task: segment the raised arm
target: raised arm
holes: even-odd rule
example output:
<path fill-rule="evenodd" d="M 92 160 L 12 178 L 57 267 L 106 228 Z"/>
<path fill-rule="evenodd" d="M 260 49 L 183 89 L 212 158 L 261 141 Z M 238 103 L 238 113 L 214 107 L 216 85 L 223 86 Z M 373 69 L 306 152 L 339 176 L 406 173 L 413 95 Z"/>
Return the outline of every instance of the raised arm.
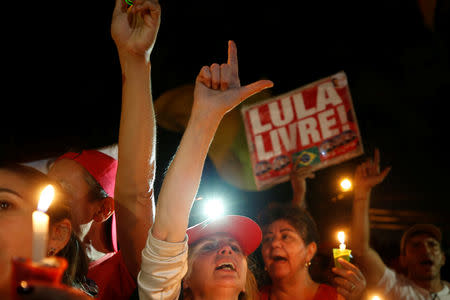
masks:
<path fill-rule="evenodd" d="M 309 166 L 298 168 L 294 166 L 291 172 L 290 177 L 290 182 L 292 187 L 293 193 L 293 204 L 303 209 L 307 209 L 305 198 L 307 188 L 306 181 L 307 178 L 315 178 L 315 175 L 312 170 L 312 166 Z"/>
<path fill-rule="evenodd" d="M 228 62 L 222 65 L 214 64 L 209 67 L 203 67 L 197 77 L 194 93 L 194 102 L 190 118 L 176 154 L 170 166 L 164 179 L 158 199 L 155 221 L 152 230 L 152 235 L 157 239 L 169 242 L 179 242 L 184 240 L 188 223 L 189 215 L 192 204 L 198 189 L 205 160 L 209 147 L 219 123 L 224 115 L 248 97 L 260 91 L 273 85 L 271 81 L 263 80 L 241 87 L 238 74 L 237 50 L 235 43 L 230 40 L 228 50 Z"/>
<path fill-rule="evenodd" d="M 156 136 L 154 111 L 151 91 L 150 70 L 151 72 L 150 54 L 155 42 L 160 23 L 161 10 L 158 1 L 144 0 L 135 0 L 133 6 L 128 10 L 125 0 L 116 0 L 111 27 L 111 33 L 117 47 L 122 73 L 122 106 L 119 135 L 118 152 L 118 167 L 115 190 L 115 208 L 117 219 L 118 240 L 124 261 L 131 275 L 136 278 L 140 268 L 141 260 L 141 252 L 145 245 L 149 228 L 151 227 L 153 220 L 154 203 L 153 186 L 155 170 L 155 142 Z"/>
<path fill-rule="evenodd" d="M 370 247 L 370 223 L 369 219 L 370 197 L 371 191 L 373 187 L 382 182 L 390 171 L 390 167 L 385 168 L 383 171 L 380 171 L 380 158 L 379 149 L 375 150 L 374 160 L 369 160 L 359 165 L 356 169 L 354 179 L 354 192 L 352 230 L 352 238 L 351 247 L 359 265 L 366 277 L 369 286 L 378 283 L 385 271 L 386 267 L 378 253 Z"/>

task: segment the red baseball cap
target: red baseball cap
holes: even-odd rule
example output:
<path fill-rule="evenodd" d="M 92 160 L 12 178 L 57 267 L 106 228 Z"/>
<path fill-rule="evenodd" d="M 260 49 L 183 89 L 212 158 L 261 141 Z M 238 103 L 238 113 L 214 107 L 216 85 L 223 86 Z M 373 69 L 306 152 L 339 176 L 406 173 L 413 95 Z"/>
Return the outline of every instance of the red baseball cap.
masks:
<path fill-rule="evenodd" d="M 110 197 L 114 197 L 115 180 L 116 178 L 118 161 L 110 156 L 97 150 L 84 150 L 80 153 L 72 152 L 67 152 L 56 159 L 56 161 L 63 159 L 69 159 L 75 161 L 88 171 L 91 176 L 98 182 L 103 189 Z M 115 213 L 112 214 L 111 234 L 112 242 L 115 253 L 118 251 Z"/>
<path fill-rule="evenodd" d="M 228 234 L 238 242 L 242 249 L 245 255 L 248 255 L 257 249 L 262 239 L 262 232 L 258 224 L 248 217 L 236 215 L 228 215 L 217 218 L 209 219 L 187 229 L 188 243 L 190 245 L 200 240 L 215 234 L 222 233 Z"/>
<path fill-rule="evenodd" d="M 63 159 L 70 159 L 75 161 L 80 164 L 89 172 L 105 191 L 110 197 L 114 197 L 114 192 L 118 161 L 110 156 L 103 153 L 97 150 L 84 150 L 80 153 L 72 152 L 68 152 L 58 157 L 56 161 Z"/>

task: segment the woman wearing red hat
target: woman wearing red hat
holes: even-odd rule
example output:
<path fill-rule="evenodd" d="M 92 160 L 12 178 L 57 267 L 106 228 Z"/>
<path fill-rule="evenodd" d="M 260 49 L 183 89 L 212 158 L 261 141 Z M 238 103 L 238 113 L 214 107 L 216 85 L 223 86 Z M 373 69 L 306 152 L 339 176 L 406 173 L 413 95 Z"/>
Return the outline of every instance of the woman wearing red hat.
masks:
<path fill-rule="evenodd" d="M 189 213 L 198 188 L 207 152 L 218 125 L 225 114 L 251 95 L 272 86 L 272 81 L 262 80 L 246 86 L 241 86 L 239 81 L 236 45 L 230 40 L 228 51 L 228 63 L 220 65 L 216 64 L 203 67 L 198 75 L 194 92 L 194 102 L 189 122 L 179 146 L 177 153 L 166 174 L 158 199 L 155 221 L 149 235 L 146 246 L 142 253 L 142 266 L 138 278 L 139 299 L 178 299 L 181 289 L 185 298 L 194 299 L 255 299 L 251 292 L 251 273 L 248 269 L 246 256 L 258 247 L 261 236 L 260 228 L 251 220 L 241 216 L 230 216 L 200 224 L 188 230 Z"/>
<path fill-rule="evenodd" d="M 74 226 L 78 235 L 83 242 L 91 262 L 88 276 L 99 285 L 99 299 L 128 299 L 136 288 L 136 279 L 141 263 L 141 252 L 144 247 L 148 232 L 153 220 L 153 188 L 155 157 L 155 124 L 150 82 L 150 54 L 154 45 L 159 27 L 161 11 L 157 0 L 136 0 L 131 7 L 123 0 L 116 0 L 111 27 L 111 32 L 117 48 L 122 72 L 122 115 L 119 132 L 118 161 L 96 150 L 87 150 L 80 153 L 67 153 L 59 158 L 50 169 L 49 175 L 60 181 L 74 199 L 72 207 L 74 215 Z M 117 234 L 116 232 L 115 219 L 117 219 Z M 116 245 L 120 246 L 119 252 Z"/>

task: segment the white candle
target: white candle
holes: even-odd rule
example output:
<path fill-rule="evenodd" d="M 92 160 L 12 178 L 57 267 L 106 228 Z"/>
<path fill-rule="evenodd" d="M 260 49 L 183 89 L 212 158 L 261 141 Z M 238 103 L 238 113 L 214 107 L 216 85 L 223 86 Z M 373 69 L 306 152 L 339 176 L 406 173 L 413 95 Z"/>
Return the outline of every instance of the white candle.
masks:
<path fill-rule="evenodd" d="M 32 215 L 33 233 L 33 237 L 32 260 L 36 262 L 41 260 L 46 257 L 46 253 L 48 237 L 49 221 L 49 216 L 45 213 L 50 205 L 53 199 L 54 195 L 54 190 L 53 186 L 49 185 L 44 188 L 41 194 L 40 199 L 38 205 L 38 210 L 34 211 Z"/>
<path fill-rule="evenodd" d="M 42 260 L 46 256 L 46 252 L 48 237 L 48 233 L 49 217 L 46 213 L 39 211 L 34 211 L 32 215 L 33 225 L 33 244 L 32 260 L 36 262 Z"/>

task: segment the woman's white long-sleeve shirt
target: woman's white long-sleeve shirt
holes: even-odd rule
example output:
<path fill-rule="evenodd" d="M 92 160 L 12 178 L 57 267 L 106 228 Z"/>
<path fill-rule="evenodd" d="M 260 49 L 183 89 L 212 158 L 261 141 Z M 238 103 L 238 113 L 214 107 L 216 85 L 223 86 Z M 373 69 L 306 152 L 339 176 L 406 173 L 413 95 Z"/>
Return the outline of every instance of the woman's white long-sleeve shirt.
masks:
<path fill-rule="evenodd" d="M 175 300 L 179 297 L 181 286 L 181 282 L 187 271 L 187 261 L 188 251 L 187 234 L 183 242 L 177 243 L 171 243 L 159 240 L 153 237 L 150 228 L 146 245 L 142 252 L 142 257 L 141 270 L 138 275 L 137 281 L 140 300 Z"/>

